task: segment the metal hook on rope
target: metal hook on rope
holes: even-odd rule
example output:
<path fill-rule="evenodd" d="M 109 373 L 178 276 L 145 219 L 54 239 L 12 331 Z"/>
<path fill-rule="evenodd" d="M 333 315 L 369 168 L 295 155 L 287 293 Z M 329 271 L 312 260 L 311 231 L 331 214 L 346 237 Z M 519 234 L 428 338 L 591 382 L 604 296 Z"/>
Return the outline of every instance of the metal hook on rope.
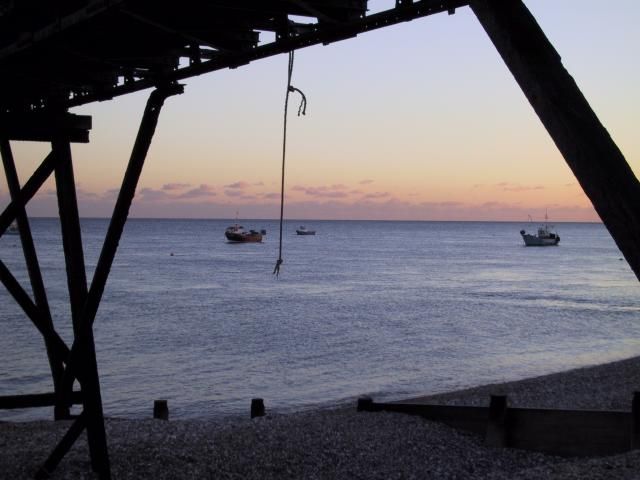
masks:
<path fill-rule="evenodd" d="M 279 255 L 273 272 L 278 278 L 280 270 L 280 266 L 283 264 L 282 253 L 283 221 L 284 215 L 284 192 L 285 170 L 287 134 L 287 114 L 289 97 L 290 93 L 298 92 L 301 96 L 301 102 L 298 109 L 298 116 L 306 114 L 307 99 L 303 92 L 297 88 L 291 85 L 291 80 L 293 71 L 294 57 L 294 50 L 289 53 L 287 84 L 284 106 L 283 136 L 282 157 L 281 188 L 280 217 L 279 234 Z"/>

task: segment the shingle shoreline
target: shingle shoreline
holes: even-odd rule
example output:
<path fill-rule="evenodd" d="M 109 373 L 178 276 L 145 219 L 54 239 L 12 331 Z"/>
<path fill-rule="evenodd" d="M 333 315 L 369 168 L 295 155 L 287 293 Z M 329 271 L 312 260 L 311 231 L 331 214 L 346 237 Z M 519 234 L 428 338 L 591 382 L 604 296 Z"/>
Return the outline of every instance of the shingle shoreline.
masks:
<path fill-rule="evenodd" d="M 578 459 L 557 457 L 511 449 L 486 448 L 479 436 L 454 430 L 446 426 L 403 414 L 356 412 L 355 403 L 350 405 L 253 419 L 197 420 L 179 420 L 175 421 L 106 419 L 106 424 L 113 479 L 120 479 L 427 479 L 640 479 L 640 450 L 609 457 Z M 508 394 L 512 406 L 629 410 L 633 391 L 640 391 L 640 356 L 617 362 L 508 383 L 485 386 L 428 397 L 433 402 L 453 404 L 487 405 L 491 393 Z M 68 426 L 67 422 L 0 423 L 0 478 L 13 479 L 31 478 Z M 91 471 L 84 434 L 58 467 L 52 479 L 98 478 Z"/>

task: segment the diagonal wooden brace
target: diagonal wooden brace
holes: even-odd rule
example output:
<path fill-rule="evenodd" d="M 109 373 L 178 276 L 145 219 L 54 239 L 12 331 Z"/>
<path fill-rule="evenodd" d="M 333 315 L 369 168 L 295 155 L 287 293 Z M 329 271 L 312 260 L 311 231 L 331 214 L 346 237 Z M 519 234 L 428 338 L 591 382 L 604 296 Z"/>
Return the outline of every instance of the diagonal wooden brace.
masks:
<path fill-rule="evenodd" d="M 184 92 L 182 85 L 170 85 L 153 91 L 148 100 L 126 171 L 90 288 L 86 291 L 86 281 L 80 271 L 80 264 L 84 261 L 76 254 L 67 251 L 80 241 L 76 224 L 76 214 L 72 212 L 62 220 L 67 229 L 65 245 L 70 293 L 73 297 L 72 305 L 74 318 L 74 341 L 67 360 L 62 383 L 63 392 L 71 391 L 74 379 L 79 375 L 84 401 L 83 415 L 86 423 L 92 467 L 104 479 L 110 478 L 110 465 L 106 437 L 98 372 L 95 356 L 93 333 L 93 325 L 106 283 L 117 249 L 140 176 L 157 124 L 161 107 L 167 97 Z M 68 182 L 72 177 L 70 161 L 62 160 L 61 166 L 56 172 L 56 179 L 61 183 Z M 75 199 L 67 183 L 67 191 L 59 191 L 59 202 L 74 209 Z M 59 143 L 53 146 L 58 155 L 65 156 L 67 146 Z M 68 449 L 63 450 L 62 457 Z"/>
<path fill-rule="evenodd" d="M 593 111 L 574 80 L 564 67 L 559 56 L 532 15 L 521 0 L 472 0 L 469 5 L 477 17 L 571 169 L 635 274 L 640 280 L 640 184 L 620 151 Z"/>
<path fill-rule="evenodd" d="M 0 151 L 10 194 L 15 211 L 23 251 L 34 297 L 39 312 L 40 320 L 48 329 L 53 330 L 53 322 L 35 247 L 24 204 L 21 197 L 21 189 L 9 140 L 3 136 L 0 140 Z M 55 392 L 59 392 L 64 370 L 63 362 L 58 360 L 53 352 L 55 348 L 48 337 L 45 337 L 45 344 L 52 374 Z M 54 413 L 56 419 L 68 417 L 69 413 L 68 407 L 60 403 L 55 406 Z"/>
<path fill-rule="evenodd" d="M 18 196 L 17 202 L 13 201 L 7 206 L 0 216 L 0 233 L 4 233 L 11 223 L 16 217 L 17 205 L 25 206 L 28 202 L 38 191 L 54 170 L 56 157 L 50 152 L 26 183 L 25 183 Z"/>

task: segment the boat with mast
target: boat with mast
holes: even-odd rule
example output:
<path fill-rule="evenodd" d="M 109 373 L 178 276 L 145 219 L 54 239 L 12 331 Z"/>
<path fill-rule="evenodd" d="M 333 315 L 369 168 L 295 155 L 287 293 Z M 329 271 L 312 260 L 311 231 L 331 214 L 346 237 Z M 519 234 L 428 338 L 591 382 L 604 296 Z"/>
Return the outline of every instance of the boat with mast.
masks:
<path fill-rule="evenodd" d="M 554 226 L 548 224 L 548 217 L 545 211 L 545 224 L 538 226 L 536 234 L 528 234 L 524 229 L 520 231 L 520 233 L 526 246 L 555 246 L 559 244 L 560 240 L 560 236 L 553 230 Z M 531 218 L 529 215 L 529 219 L 531 223 Z"/>

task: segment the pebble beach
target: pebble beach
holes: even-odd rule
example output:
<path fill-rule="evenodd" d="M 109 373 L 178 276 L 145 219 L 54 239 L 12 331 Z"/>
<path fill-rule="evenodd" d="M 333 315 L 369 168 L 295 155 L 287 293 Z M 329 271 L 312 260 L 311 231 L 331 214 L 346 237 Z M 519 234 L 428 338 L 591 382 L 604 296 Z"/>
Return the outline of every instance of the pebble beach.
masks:
<path fill-rule="evenodd" d="M 106 418 L 106 426 L 113 479 L 450 479 L 640 479 L 640 450 L 607 457 L 565 458 L 513 449 L 490 448 L 484 445 L 481 436 L 453 429 L 444 425 L 404 414 L 357 412 L 355 403 L 288 414 L 268 412 L 268 398 L 266 416 L 253 419 L 197 420 L 137 420 Z M 640 390 L 640 356 L 626 360 L 508 383 L 491 385 L 425 397 L 436 403 L 478 405 L 488 404 L 490 394 L 508 394 L 510 406 L 561 408 L 630 410 L 633 392 Z M 0 422 L 0 478 L 13 479 L 31 478 L 67 429 L 68 422 L 37 421 L 20 423 Z M 88 479 L 99 478 L 91 471 L 85 433 L 83 434 L 52 475 L 52 479 Z"/>

